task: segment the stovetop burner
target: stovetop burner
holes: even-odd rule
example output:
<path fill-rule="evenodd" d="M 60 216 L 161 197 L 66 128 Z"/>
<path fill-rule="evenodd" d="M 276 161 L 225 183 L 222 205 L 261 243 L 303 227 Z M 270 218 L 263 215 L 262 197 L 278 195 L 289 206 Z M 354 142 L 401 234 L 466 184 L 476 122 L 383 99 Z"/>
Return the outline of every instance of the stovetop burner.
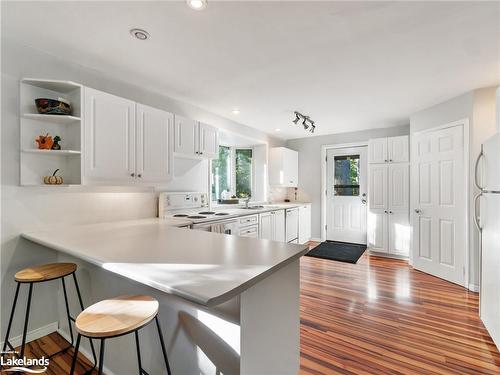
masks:
<path fill-rule="evenodd" d="M 190 215 L 192 216 L 187 216 L 187 218 L 192 219 L 202 219 L 206 218 L 206 216 L 198 215 Z"/>
<path fill-rule="evenodd" d="M 214 215 L 218 216 L 222 216 L 229 215 L 229 213 L 219 212 L 221 213 L 217 213 Z"/>
<path fill-rule="evenodd" d="M 203 215 L 212 215 L 216 213 L 213 211 L 201 211 L 203 212 L 199 212 L 198 214 Z"/>
<path fill-rule="evenodd" d="M 188 215 L 186 214 L 177 214 L 173 215 L 173 217 L 188 217 Z"/>

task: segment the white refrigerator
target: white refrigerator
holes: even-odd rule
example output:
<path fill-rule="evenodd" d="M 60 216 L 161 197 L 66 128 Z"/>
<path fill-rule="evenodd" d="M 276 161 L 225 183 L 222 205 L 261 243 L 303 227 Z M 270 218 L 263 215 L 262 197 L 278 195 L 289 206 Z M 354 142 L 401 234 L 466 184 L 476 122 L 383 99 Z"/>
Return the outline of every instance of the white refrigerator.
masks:
<path fill-rule="evenodd" d="M 475 204 L 480 204 L 480 217 L 476 219 L 476 224 L 481 233 L 481 265 L 480 316 L 485 326 L 496 345 L 500 350 L 500 131 L 483 144 L 481 152 L 476 162 L 475 178 L 476 186 L 481 190 L 475 199 Z"/>

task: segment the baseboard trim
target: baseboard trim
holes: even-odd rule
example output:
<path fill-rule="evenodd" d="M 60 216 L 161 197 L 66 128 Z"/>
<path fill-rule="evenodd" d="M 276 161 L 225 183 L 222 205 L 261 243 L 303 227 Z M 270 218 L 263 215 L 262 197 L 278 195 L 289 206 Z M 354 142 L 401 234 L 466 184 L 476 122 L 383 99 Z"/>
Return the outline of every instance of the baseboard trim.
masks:
<path fill-rule="evenodd" d="M 318 242 L 322 242 L 321 238 L 311 238 L 310 241 Z"/>
<path fill-rule="evenodd" d="M 27 343 L 43 337 L 48 335 L 59 330 L 59 322 L 53 322 L 41 327 L 28 332 L 27 334 L 26 341 Z M 14 347 L 19 347 L 22 343 L 22 335 L 19 335 L 8 340 Z M 0 346 L 3 348 L 4 342 L 0 342 Z"/>
<path fill-rule="evenodd" d="M 88 359 L 89 359 L 92 364 L 93 362 L 93 357 L 91 351 L 88 350 L 81 346 L 80 345 L 79 352 L 81 353 Z M 71 342 L 71 338 L 70 334 L 65 331 L 61 328 L 60 327 L 57 331 L 61 336 L 69 342 Z M 112 375 L 116 375 L 106 366 L 104 366 L 103 371 L 105 374 Z M 96 354 L 98 358 L 99 355 L 99 349 L 98 345 L 96 345 L 99 340 L 94 340 L 94 346 L 96 350 Z M 89 340 L 86 338 L 82 337 L 82 340 Z M 75 335 L 75 339 L 76 341 L 76 337 Z"/>
<path fill-rule="evenodd" d="M 370 248 L 367 249 L 370 255 L 382 257 L 408 261 L 410 257 L 396 254 L 382 253 L 371 250 L 370 251 Z"/>
<path fill-rule="evenodd" d="M 473 292 L 477 292 L 476 293 L 480 292 L 480 286 L 475 284 L 469 284 L 468 287 L 469 290 Z"/>

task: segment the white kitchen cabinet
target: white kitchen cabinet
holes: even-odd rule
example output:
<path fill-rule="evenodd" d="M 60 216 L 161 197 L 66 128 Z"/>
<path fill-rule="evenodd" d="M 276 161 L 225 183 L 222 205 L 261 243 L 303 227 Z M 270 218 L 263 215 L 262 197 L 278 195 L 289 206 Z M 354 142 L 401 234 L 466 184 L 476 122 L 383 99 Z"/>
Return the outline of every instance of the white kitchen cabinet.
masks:
<path fill-rule="evenodd" d="M 136 137 L 137 143 L 136 154 L 136 176 L 140 181 L 160 183 L 169 181 L 173 176 L 173 115 L 167 112 L 137 103 L 136 112 L 137 116 L 136 127 Z"/>
<path fill-rule="evenodd" d="M 84 120 L 84 174 L 85 182 L 92 183 L 135 184 L 145 183 L 152 184 L 157 184 L 169 181 L 173 175 L 173 151 L 172 147 L 173 117 L 170 113 L 90 88 L 84 88 L 85 115 Z"/>
<path fill-rule="evenodd" d="M 388 194 L 388 208 L 392 211 L 409 211 L 409 167 L 408 163 L 399 163 L 397 164 L 391 164 L 387 166 L 388 174 L 388 186 L 391 187 L 387 190 Z M 374 190 L 380 191 L 374 187 Z"/>
<path fill-rule="evenodd" d="M 375 139 L 370 139 L 369 141 L 368 150 L 369 154 L 368 161 L 370 163 L 384 163 L 388 161 L 387 138 L 379 138 Z"/>
<path fill-rule="evenodd" d="M 371 251 L 397 256 L 408 256 L 410 232 L 409 225 L 409 161 L 408 136 L 383 138 L 370 140 L 369 147 L 370 162 L 369 171 L 368 202 L 368 219 L 367 223 L 368 237 L 368 246 Z M 383 148 L 387 149 L 387 155 L 383 155 Z"/>
<path fill-rule="evenodd" d="M 299 228 L 299 209 L 297 208 L 285 209 L 285 223 L 286 227 L 285 234 L 285 238 L 286 242 L 294 242 L 294 243 L 298 242 Z"/>
<path fill-rule="evenodd" d="M 190 158 L 206 158 L 210 159 L 217 158 L 219 145 L 218 138 L 218 132 L 216 128 L 212 126 L 180 116 L 175 115 L 174 126 L 174 151 L 176 156 Z"/>
<path fill-rule="evenodd" d="M 369 150 L 369 158 L 368 160 L 370 164 L 383 163 L 388 163 L 409 162 L 409 136 L 399 136 L 395 137 L 370 139 L 368 148 Z"/>
<path fill-rule="evenodd" d="M 307 243 L 311 238 L 311 205 L 307 204 L 299 207 L 299 233 L 298 242 L 301 244 Z"/>
<path fill-rule="evenodd" d="M 392 211 L 388 216 L 389 220 L 388 221 L 389 226 L 388 231 L 389 238 L 388 245 L 388 253 L 396 255 L 408 256 L 410 247 L 410 239 L 411 233 L 409 221 L 409 216 L 408 212 L 398 212 Z"/>
<path fill-rule="evenodd" d="M 269 182 L 271 186 L 290 187 L 298 187 L 298 152 L 284 147 L 277 147 L 275 148 L 271 148 L 269 156 Z"/>
<path fill-rule="evenodd" d="M 368 248 L 372 251 L 383 253 L 388 253 L 388 216 L 385 210 L 371 210 L 368 214 L 367 236 L 368 242 Z"/>
<path fill-rule="evenodd" d="M 369 188 L 368 199 L 369 209 L 387 209 L 387 201 L 388 197 L 387 195 L 388 177 L 387 179 L 388 170 L 387 165 L 383 164 L 374 164 L 369 166 Z"/>
<path fill-rule="evenodd" d="M 84 166 L 84 182 L 130 182 L 134 180 L 136 168 L 136 154 L 135 111 L 136 107 L 135 102 L 116 96 L 86 87 L 84 91 L 84 140 L 83 144 Z"/>
<path fill-rule="evenodd" d="M 259 215 L 259 224 L 260 238 L 265 239 L 282 242 L 285 242 L 285 215 L 284 210 L 278 210 L 276 211 L 266 212 Z"/>
<path fill-rule="evenodd" d="M 409 162 L 409 136 L 399 136 L 397 137 L 391 137 L 387 139 L 388 145 L 388 158 L 390 163 Z"/>

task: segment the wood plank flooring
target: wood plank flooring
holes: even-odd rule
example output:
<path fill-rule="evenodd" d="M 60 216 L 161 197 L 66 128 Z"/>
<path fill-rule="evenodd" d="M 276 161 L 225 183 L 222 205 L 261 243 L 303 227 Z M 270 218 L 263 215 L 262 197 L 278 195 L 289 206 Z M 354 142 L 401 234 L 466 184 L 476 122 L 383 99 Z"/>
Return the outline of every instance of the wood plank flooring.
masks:
<path fill-rule="evenodd" d="M 469 292 L 461 287 L 413 269 L 403 261 L 371 256 L 365 253 L 356 265 L 303 256 L 301 262 L 301 374 L 500 374 L 500 355 L 478 316 L 478 294 Z"/>
<path fill-rule="evenodd" d="M 303 256 L 301 263 L 301 374 L 500 374 L 500 355 L 478 317 L 478 294 L 467 292 L 464 288 L 414 270 L 402 261 L 365 255 L 355 265 Z M 55 333 L 29 344 L 29 354 L 38 356 L 54 352 L 67 345 L 62 337 Z M 61 375 L 69 373 L 73 350 L 52 359 L 47 375 Z M 88 360 L 81 356 L 76 373 L 80 375 L 91 366 Z"/>

